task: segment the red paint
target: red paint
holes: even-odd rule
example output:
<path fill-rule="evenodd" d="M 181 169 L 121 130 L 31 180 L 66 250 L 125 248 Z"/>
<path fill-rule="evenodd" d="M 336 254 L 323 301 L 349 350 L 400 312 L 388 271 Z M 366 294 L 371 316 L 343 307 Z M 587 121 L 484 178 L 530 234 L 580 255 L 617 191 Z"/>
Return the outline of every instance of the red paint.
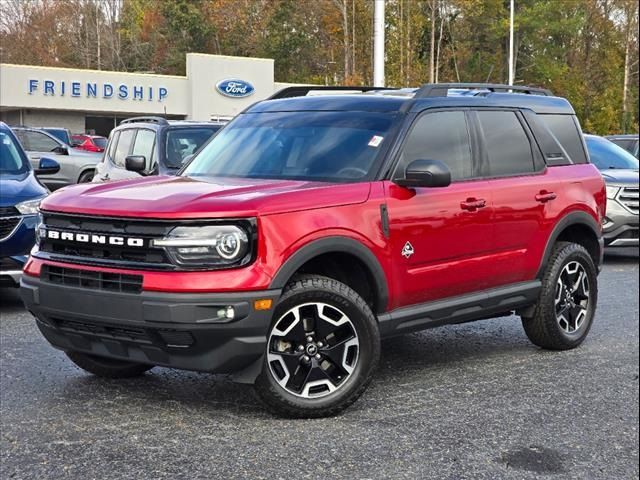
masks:
<path fill-rule="evenodd" d="M 95 140 L 99 139 L 108 140 L 104 137 L 92 135 L 73 135 L 72 139 L 74 143 L 74 148 L 81 149 L 86 151 L 95 152 L 103 152 L 104 148 L 96 144 Z"/>
<path fill-rule="evenodd" d="M 550 232 L 562 217 L 574 210 L 584 211 L 600 223 L 605 207 L 605 193 L 603 179 L 592 164 L 549 168 L 542 173 L 528 176 L 458 182 L 444 188 L 405 189 L 387 181 L 351 184 L 335 184 L 281 180 L 222 179 L 217 181 L 182 177 L 149 177 L 132 181 L 80 185 L 63 189 L 51 195 L 41 204 L 44 210 L 105 216 L 166 219 L 258 217 L 258 249 L 256 262 L 247 267 L 206 272 L 183 272 L 119 271 L 144 276 L 143 289 L 170 292 L 223 292 L 267 289 L 273 277 L 288 258 L 311 241 L 334 235 L 350 237 L 365 245 L 375 256 L 384 270 L 389 291 L 389 309 L 535 278 Z M 387 239 L 382 230 L 380 207 L 383 203 L 388 206 L 390 235 Z M 24 271 L 28 275 L 38 275 L 43 261 L 31 258 Z M 406 259 L 401 253 L 407 240 L 413 245 L 414 253 Z M 81 266 L 86 269 L 110 271 L 114 269 Z"/>

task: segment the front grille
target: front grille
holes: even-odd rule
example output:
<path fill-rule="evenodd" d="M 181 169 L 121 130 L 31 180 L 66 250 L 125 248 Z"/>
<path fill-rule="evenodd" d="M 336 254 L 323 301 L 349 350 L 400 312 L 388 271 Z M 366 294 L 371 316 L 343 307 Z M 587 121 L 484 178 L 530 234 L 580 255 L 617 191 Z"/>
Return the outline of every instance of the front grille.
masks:
<path fill-rule="evenodd" d="M 13 216 L 20 216 L 20 212 L 13 206 L 9 206 L 7 207 L 0 207 L 0 217 Z"/>
<path fill-rule="evenodd" d="M 22 270 L 23 266 L 22 264 L 16 261 L 10 257 L 2 257 L 4 258 L 0 258 L 0 271 L 21 270 Z"/>
<path fill-rule="evenodd" d="M 0 217 L 0 241 L 4 240 L 10 236 L 21 221 L 21 217 L 17 216 L 12 217 Z"/>
<path fill-rule="evenodd" d="M 103 290 L 124 293 L 140 293 L 142 290 L 142 285 L 143 279 L 142 275 L 133 275 L 95 271 L 84 270 L 48 265 L 42 266 L 41 278 L 45 281 L 52 283 L 68 286 L 79 287 L 98 290 Z"/>
<path fill-rule="evenodd" d="M 45 235 L 41 235 L 39 249 L 43 253 L 42 257 L 74 263 L 88 264 L 146 269 L 174 269 L 164 249 L 151 247 L 151 239 L 164 237 L 174 225 L 169 222 L 150 221 L 116 218 L 90 217 L 43 212 L 43 223 L 45 228 L 69 233 L 105 236 L 121 236 L 125 238 L 133 237 L 143 239 L 146 245 L 142 247 L 90 243 L 49 238 Z"/>
<path fill-rule="evenodd" d="M 636 227 L 636 229 L 631 229 L 624 232 L 617 237 L 619 239 L 638 239 L 639 237 L 639 231 Z"/>
<path fill-rule="evenodd" d="M 624 187 L 618 195 L 618 199 L 620 203 L 633 213 L 638 214 L 640 209 L 639 208 L 639 187 Z"/>
<path fill-rule="evenodd" d="M 76 333 L 118 340 L 122 340 L 134 342 L 140 344 L 153 344 L 152 339 L 145 330 L 141 328 L 123 327 L 114 325 L 98 324 L 84 322 L 76 320 L 52 319 L 58 328 Z"/>
<path fill-rule="evenodd" d="M 195 345 L 195 340 L 190 332 L 167 329 L 152 329 L 115 325 L 90 323 L 79 320 L 72 320 L 56 318 L 50 318 L 51 322 L 58 328 L 64 331 L 70 332 L 89 337 L 93 337 L 106 338 L 112 340 L 130 342 L 142 345 L 154 345 L 171 348 L 188 348 Z"/>

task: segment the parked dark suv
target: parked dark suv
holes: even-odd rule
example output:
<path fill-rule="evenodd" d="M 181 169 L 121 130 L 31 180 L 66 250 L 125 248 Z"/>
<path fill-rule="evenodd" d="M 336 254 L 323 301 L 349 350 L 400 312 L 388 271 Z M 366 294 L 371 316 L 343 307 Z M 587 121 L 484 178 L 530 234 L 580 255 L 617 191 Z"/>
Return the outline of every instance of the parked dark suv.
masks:
<path fill-rule="evenodd" d="M 601 227 L 606 205 L 605 181 L 588 161 L 581 132 L 570 103 L 541 89 L 500 85 L 437 84 L 407 92 L 360 88 L 364 93 L 286 98 L 319 88 L 294 87 L 247 109 L 208 142 L 178 176 L 141 179 L 109 185 L 81 185 L 56 193 L 43 202 L 39 246 L 26 265 L 20 292 L 44 336 L 80 367 L 96 375 L 113 378 L 139 375 L 156 365 L 209 372 L 232 373 L 237 381 L 254 383 L 260 396 L 273 411 L 286 416 L 316 417 L 336 414 L 356 400 L 371 381 L 380 357 L 380 338 L 456 323 L 518 313 L 530 341 L 544 349 L 563 350 L 580 346 L 591 328 L 597 304 L 597 278 L 603 250 Z M 448 96 L 449 88 L 471 88 L 475 94 Z"/>
<path fill-rule="evenodd" d="M 92 181 L 99 183 L 112 180 L 132 179 L 150 175 L 175 175 L 183 165 L 185 159 L 191 156 L 213 135 L 224 126 L 224 123 L 216 122 L 173 121 L 159 117 L 136 117 L 125 120 L 111 132 L 103 159 L 96 167 L 96 173 Z"/>

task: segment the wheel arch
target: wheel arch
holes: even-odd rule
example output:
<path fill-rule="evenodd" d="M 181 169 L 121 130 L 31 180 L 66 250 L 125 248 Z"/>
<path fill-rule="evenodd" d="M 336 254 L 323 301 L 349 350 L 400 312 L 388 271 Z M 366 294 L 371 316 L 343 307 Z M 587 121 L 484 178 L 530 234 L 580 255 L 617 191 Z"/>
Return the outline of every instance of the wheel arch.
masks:
<path fill-rule="evenodd" d="M 371 285 L 373 297 L 371 306 L 375 314 L 385 312 L 389 297 L 385 272 L 377 258 L 371 250 L 360 242 L 351 238 L 342 236 L 332 236 L 316 240 L 308 243 L 287 259 L 277 272 L 268 288 L 275 289 L 282 289 L 297 272 L 304 271 L 305 266 L 314 265 L 314 262 L 330 259 L 354 260 L 356 266 L 364 268 L 366 279 Z M 358 285 L 349 285 L 359 293 Z M 342 281 L 334 276 L 337 280 Z"/>
<path fill-rule="evenodd" d="M 589 214 L 583 211 L 573 211 L 561 218 L 554 227 L 545 247 L 544 254 L 536 278 L 542 278 L 555 244 L 559 241 L 570 241 L 581 245 L 586 248 L 593 260 L 595 265 L 599 269 L 601 265 L 604 252 L 604 244 L 601 232 L 601 228 L 597 221 Z"/>
<path fill-rule="evenodd" d="M 81 168 L 76 180 L 76 183 L 80 183 L 80 180 L 86 173 L 93 172 L 95 176 L 96 172 L 96 166 L 94 165 L 92 166 L 86 166 Z"/>

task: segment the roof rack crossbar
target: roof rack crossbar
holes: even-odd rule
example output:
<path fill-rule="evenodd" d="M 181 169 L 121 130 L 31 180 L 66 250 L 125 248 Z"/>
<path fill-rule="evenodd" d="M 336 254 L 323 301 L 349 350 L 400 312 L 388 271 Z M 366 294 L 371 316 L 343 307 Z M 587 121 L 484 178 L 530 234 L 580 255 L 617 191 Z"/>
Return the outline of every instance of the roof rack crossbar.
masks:
<path fill-rule="evenodd" d="M 310 91 L 348 91 L 365 92 L 379 90 L 397 90 L 397 88 L 385 87 L 361 86 L 316 86 L 310 85 L 308 86 L 296 86 L 286 87 L 273 94 L 271 97 L 267 98 L 267 100 L 271 100 L 287 98 L 307 96 Z"/>
<path fill-rule="evenodd" d="M 437 97 L 447 96 L 449 89 L 467 89 L 471 90 L 476 89 L 483 90 L 487 90 L 491 92 L 514 92 L 537 95 L 549 96 L 553 95 L 551 91 L 547 89 L 538 87 L 484 83 L 444 83 L 442 84 L 425 84 L 416 91 L 414 98 Z"/>
<path fill-rule="evenodd" d="M 120 124 L 139 123 L 143 122 L 150 123 L 155 123 L 163 125 L 169 125 L 168 121 L 164 117 L 150 116 L 142 116 L 138 117 L 134 117 L 126 119 L 120 122 Z"/>

